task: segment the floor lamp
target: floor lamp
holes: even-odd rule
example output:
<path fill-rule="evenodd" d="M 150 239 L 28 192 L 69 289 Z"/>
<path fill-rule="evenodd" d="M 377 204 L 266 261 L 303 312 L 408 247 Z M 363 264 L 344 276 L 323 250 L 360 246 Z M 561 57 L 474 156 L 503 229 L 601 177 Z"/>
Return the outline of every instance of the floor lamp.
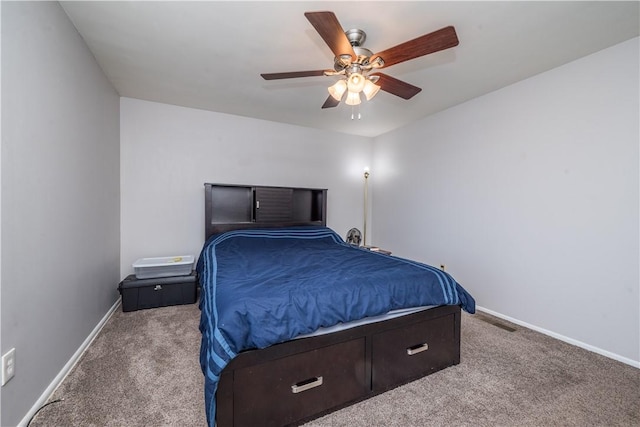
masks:
<path fill-rule="evenodd" d="M 364 170 L 364 176 L 365 180 L 364 185 L 364 226 L 363 241 L 363 245 L 366 246 L 367 244 L 367 231 L 368 197 L 368 185 L 369 169 L 366 167 Z"/>

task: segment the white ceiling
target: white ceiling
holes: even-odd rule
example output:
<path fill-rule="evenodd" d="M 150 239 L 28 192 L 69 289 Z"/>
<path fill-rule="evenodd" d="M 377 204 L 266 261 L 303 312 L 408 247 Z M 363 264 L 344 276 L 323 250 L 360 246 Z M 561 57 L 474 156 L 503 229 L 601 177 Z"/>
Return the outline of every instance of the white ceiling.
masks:
<path fill-rule="evenodd" d="M 119 2 L 73 2 L 61 4 L 119 94 L 123 96 L 365 136 L 376 136 L 421 118 L 629 39 L 639 35 L 639 2 L 584 2 L 570 1 L 527 2 L 397 1 L 387 2 L 341 1 L 249 2 L 241 1 L 161 2 L 141 1 Z M 320 109 L 328 95 L 327 89 L 337 78 L 324 76 L 271 81 L 262 80 L 260 73 L 331 69 L 334 55 L 305 17 L 304 11 L 333 10 L 344 29 L 359 28 L 367 33 L 366 47 L 374 53 L 449 25 L 455 26 L 460 43 L 457 47 L 386 68 L 383 72 L 424 89 L 411 100 L 404 100 L 385 92 L 360 105 L 361 120 L 351 120 L 351 107 L 342 104 L 335 108 Z"/>

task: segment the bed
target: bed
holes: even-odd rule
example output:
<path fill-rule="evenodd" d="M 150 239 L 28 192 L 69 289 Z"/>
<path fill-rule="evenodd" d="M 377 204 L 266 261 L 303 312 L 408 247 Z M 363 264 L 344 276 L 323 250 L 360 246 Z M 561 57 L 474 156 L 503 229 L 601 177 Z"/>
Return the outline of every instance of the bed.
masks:
<path fill-rule="evenodd" d="M 200 361 L 205 378 L 205 399 L 207 419 L 210 426 L 271 426 L 296 425 L 460 362 L 460 327 L 461 307 L 472 314 L 475 310 L 475 301 L 452 277 L 434 267 L 350 245 L 326 225 L 326 189 L 205 184 L 205 244 L 196 265 L 199 279 L 202 339 Z"/>

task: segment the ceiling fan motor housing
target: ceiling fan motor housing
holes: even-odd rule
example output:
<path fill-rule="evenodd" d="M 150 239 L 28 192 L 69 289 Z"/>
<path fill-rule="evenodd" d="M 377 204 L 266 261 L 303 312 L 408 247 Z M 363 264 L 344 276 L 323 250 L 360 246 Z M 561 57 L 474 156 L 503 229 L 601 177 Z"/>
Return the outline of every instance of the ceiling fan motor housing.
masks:
<path fill-rule="evenodd" d="M 366 38 L 366 34 L 363 30 L 357 29 L 351 29 L 344 32 L 352 46 L 356 47 L 360 46 L 365 43 Z"/>
<path fill-rule="evenodd" d="M 356 56 L 355 60 L 352 60 L 351 54 L 344 54 L 334 58 L 334 67 L 335 71 L 340 72 L 345 71 L 347 76 L 355 72 L 362 74 L 362 70 L 369 70 L 372 68 L 379 68 L 383 66 L 384 62 L 381 57 L 377 57 L 373 63 L 368 62 L 373 55 L 373 52 L 367 48 L 361 47 L 366 39 L 366 34 L 363 30 L 357 29 L 352 29 L 345 32 L 345 34 L 351 45 Z M 354 64 L 359 67 L 354 68 Z"/>

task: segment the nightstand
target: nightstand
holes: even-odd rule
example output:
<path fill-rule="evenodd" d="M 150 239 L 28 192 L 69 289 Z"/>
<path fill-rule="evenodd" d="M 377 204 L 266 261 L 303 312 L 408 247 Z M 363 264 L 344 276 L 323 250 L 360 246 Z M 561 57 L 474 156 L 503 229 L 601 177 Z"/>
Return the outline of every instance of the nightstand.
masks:
<path fill-rule="evenodd" d="M 388 255 L 392 254 L 392 252 L 384 249 L 382 249 L 376 246 L 371 246 L 367 245 L 362 247 L 364 248 L 374 252 L 378 252 L 383 254 Z"/>

